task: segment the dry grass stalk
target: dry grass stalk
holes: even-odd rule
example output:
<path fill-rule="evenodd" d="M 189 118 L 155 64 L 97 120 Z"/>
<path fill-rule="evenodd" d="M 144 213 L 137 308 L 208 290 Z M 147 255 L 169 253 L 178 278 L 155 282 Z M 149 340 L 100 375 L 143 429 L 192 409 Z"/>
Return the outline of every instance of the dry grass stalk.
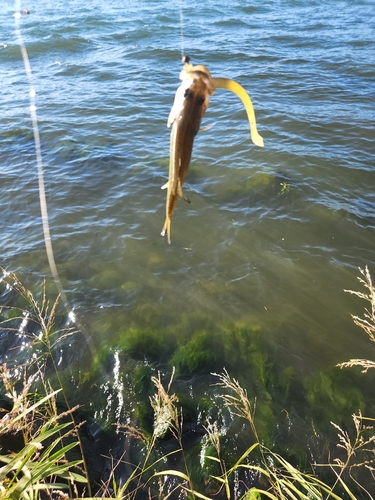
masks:
<path fill-rule="evenodd" d="M 212 374 L 218 377 L 220 381 L 217 385 L 223 388 L 225 391 L 221 396 L 225 405 L 229 410 L 233 414 L 248 421 L 250 425 L 257 442 L 260 442 L 254 420 L 256 411 L 256 397 L 253 404 L 250 403 L 247 392 L 239 383 L 236 379 L 230 377 L 225 367 L 222 374 Z M 229 395 L 227 391 L 230 391 Z"/>
<path fill-rule="evenodd" d="M 157 393 L 152 397 L 150 397 L 150 404 L 154 411 L 154 438 L 163 438 L 169 429 L 179 442 L 180 429 L 179 414 L 175 404 L 179 400 L 175 394 L 170 395 L 169 392 L 174 374 L 174 370 L 166 391 L 160 379 L 160 371 L 157 378 L 152 376 L 151 379 L 157 389 Z"/>
<path fill-rule="evenodd" d="M 350 368 L 354 366 L 359 366 L 363 368 L 362 373 L 367 373 L 367 371 L 371 368 L 375 368 L 375 362 L 370 360 L 362 359 L 350 359 L 349 361 L 338 364 L 337 366 L 341 368 Z"/>
<path fill-rule="evenodd" d="M 351 315 L 354 323 L 365 331 L 371 341 L 375 343 L 375 286 L 373 285 L 371 276 L 367 265 L 364 270 L 360 268 L 359 269 L 363 277 L 358 277 L 358 279 L 363 286 L 369 291 L 366 293 L 350 290 L 344 290 L 345 292 L 353 294 L 367 301 L 370 305 L 370 307 L 365 309 L 363 317 Z M 364 359 L 350 359 L 349 361 L 336 365 L 341 368 L 357 366 L 361 366 L 363 368 L 362 372 L 365 373 L 371 368 L 375 368 L 375 362 Z"/>
<path fill-rule="evenodd" d="M 354 476 L 354 471 L 364 467 L 373 475 L 375 459 L 375 438 L 373 426 L 366 425 L 366 422 L 375 420 L 364 417 L 359 412 L 359 415 L 353 415 L 353 420 L 356 432 L 354 439 L 350 438 L 349 433 L 336 424 L 332 422 L 331 423 L 338 431 L 339 442 L 337 446 L 345 451 L 346 455 L 345 461 L 339 458 L 334 459 L 334 464 L 329 465 L 336 477 L 336 481 L 332 488 L 335 489 L 336 485 L 340 485 L 348 494 L 351 499 L 356 500 L 343 478 L 345 472 L 357 486 L 369 499 L 373 499 L 370 493 Z"/>
<path fill-rule="evenodd" d="M 43 283 L 41 301 L 36 300 L 32 292 L 26 288 L 14 273 L 8 273 L 0 266 L 3 276 L 0 281 L 4 282 L 8 289 L 12 290 L 27 303 L 26 309 L 12 306 L 2 306 L 3 310 L 19 311 L 18 317 L 13 317 L 3 320 L 0 324 L 3 328 L 19 334 L 22 329 L 23 336 L 29 337 L 32 341 L 33 345 L 38 345 L 43 344 L 46 348 L 47 352 L 40 353 L 40 356 L 34 359 L 34 363 L 41 360 L 46 354 L 50 356 L 56 345 L 68 337 L 77 333 L 78 329 L 65 327 L 61 329 L 56 329 L 55 326 L 56 313 L 60 298 L 59 294 L 51 305 L 47 297 L 47 292 L 46 279 Z M 26 334 L 25 329 L 26 323 L 32 323 L 41 329 L 37 334 Z M 21 327 L 16 327 L 10 326 L 17 320 L 21 320 Z"/>
<path fill-rule="evenodd" d="M 363 277 L 364 278 L 358 277 L 358 279 L 363 286 L 368 289 L 368 293 L 364 293 L 356 291 L 348 290 L 344 290 L 347 292 L 356 295 L 370 303 L 370 310 L 366 309 L 363 318 L 356 316 L 352 316 L 354 323 L 361 327 L 365 331 L 369 337 L 371 341 L 375 342 L 375 288 L 372 282 L 372 279 L 367 265 L 364 270 L 359 268 L 359 269 Z"/>

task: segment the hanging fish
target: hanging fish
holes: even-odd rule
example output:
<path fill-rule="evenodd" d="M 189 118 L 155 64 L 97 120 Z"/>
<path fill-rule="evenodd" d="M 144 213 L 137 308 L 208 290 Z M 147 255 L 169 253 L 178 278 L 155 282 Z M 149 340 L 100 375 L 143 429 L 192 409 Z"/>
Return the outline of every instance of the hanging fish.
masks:
<path fill-rule="evenodd" d="M 171 241 L 171 219 L 179 196 L 189 203 L 191 202 L 183 194 L 182 188 L 189 166 L 195 136 L 198 132 L 202 118 L 209 104 L 209 98 L 217 88 L 224 88 L 237 94 L 245 106 L 250 124 L 251 138 L 254 144 L 263 147 L 264 143 L 262 138 L 257 131 L 255 116 L 251 100 L 243 87 L 235 81 L 225 78 L 213 78 L 206 67 L 202 65 L 193 66 L 187 56 L 183 59 L 185 63 L 180 75 L 182 82 L 176 93 L 173 105 L 168 118 L 168 127 L 172 125 L 170 141 L 169 181 L 161 187 L 167 189 L 166 218 L 161 234 L 164 237 L 167 233 L 169 245 Z"/>

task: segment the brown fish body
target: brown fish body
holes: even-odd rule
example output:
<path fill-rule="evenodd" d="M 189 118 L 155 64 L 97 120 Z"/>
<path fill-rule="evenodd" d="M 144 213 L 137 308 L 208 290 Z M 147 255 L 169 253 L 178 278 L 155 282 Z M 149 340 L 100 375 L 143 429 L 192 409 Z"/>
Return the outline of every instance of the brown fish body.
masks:
<path fill-rule="evenodd" d="M 162 187 L 167 189 L 166 218 L 161 235 L 168 234 L 168 243 L 171 243 L 170 232 L 171 219 L 179 197 L 183 198 L 189 202 L 184 196 L 182 190 L 190 162 L 194 140 L 199 129 L 202 118 L 209 104 L 209 96 L 213 93 L 214 89 L 211 76 L 208 70 L 203 66 L 198 66 L 194 67 L 190 64 L 186 64 L 181 74 L 181 78 L 183 82 L 176 93 L 175 101 L 168 119 L 168 125 L 173 123 L 170 138 L 170 150 L 169 181 Z"/>
<path fill-rule="evenodd" d="M 258 134 L 253 106 L 250 98 L 243 87 L 233 80 L 226 78 L 213 78 L 207 68 L 202 65 L 193 66 L 187 61 L 180 75 L 182 83 L 176 92 L 174 103 L 168 119 L 168 127 L 173 123 L 170 139 L 170 149 L 169 180 L 161 189 L 167 188 L 166 217 L 161 236 L 167 235 L 169 245 L 171 241 L 171 219 L 179 197 L 190 203 L 183 195 L 182 188 L 189 166 L 195 136 L 199 129 L 202 118 L 209 104 L 209 98 L 218 87 L 235 93 L 241 100 L 246 110 L 250 126 L 251 139 L 259 148 L 264 146 L 263 138 Z"/>

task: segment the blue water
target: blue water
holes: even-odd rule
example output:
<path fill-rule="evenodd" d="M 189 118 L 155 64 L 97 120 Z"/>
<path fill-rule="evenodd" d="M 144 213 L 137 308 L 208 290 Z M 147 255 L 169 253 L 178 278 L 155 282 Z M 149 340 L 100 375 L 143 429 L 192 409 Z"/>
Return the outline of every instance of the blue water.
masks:
<path fill-rule="evenodd" d="M 350 313 L 360 314 L 365 304 L 342 289 L 359 289 L 358 268 L 368 264 L 375 277 L 375 179 L 374 174 L 375 19 L 373 2 L 341 0 L 327 2 L 288 0 L 226 2 L 219 0 L 180 2 L 130 0 L 125 3 L 29 0 L 30 15 L 21 15 L 20 25 L 33 73 L 52 241 L 59 273 L 69 300 L 90 333 L 90 342 L 100 350 L 120 329 L 146 322 L 149 327 L 169 327 L 187 315 L 206 315 L 214 321 L 250 321 L 259 324 L 263 335 L 283 359 L 303 376 L 353 357 L 374 357 L 375 351 L 363 332 L 353 325 Z M 35 288 L 50 274 L 44 246 L 40 214 L 35 149 L 29 110 L 29 85 L 15 34 L 13 2 L 0 2 L 0 92 L 1 265 Z M 202 124 L 214 126 L 198 134 L 184 190 L 193 204 L 178 203 L 172 222 L 172 245 L 159 235 L 165 218 L 165 192 L 160 189 L 168 178 L 169 132 L 166 122 L 179 81 L 181 50 L 196 64 L 205 64 L 214 76 L 228 77 L 240 82 L 252 97 L 259 131 L 266 143 L 263 149 L 251 144 L 246 115 L 238 98 L 221 89 L 214 93 Z M 80 348 L 63 351 L 67 362 L 81 362 L 87 337 L 83 337 Z M 176 335 L 185 343 L 193 333 L 176 328 Z M 180 5 L 184 18 L 181 38 Z"/>

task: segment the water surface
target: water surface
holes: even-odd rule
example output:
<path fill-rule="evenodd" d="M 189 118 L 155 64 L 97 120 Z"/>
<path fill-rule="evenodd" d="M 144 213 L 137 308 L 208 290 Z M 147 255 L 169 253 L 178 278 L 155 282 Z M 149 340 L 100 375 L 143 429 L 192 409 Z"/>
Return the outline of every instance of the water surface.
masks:
<path fill-rule="evenodd" d="M 183 2 L 183 36 L 182 41 L 179 2 L 131 0 L 124 5 L 113 2 L 57 2 L 29 1 L 30 15 L 21 17 L 20 26 L 33 71 L 52 239 L 56 262 L 67 296 L 90 333 L 90 343 L 100 351 L 130 327 L 173 330 L 176 343 L 183 346 L 194 335 L 195 325 L 209 325 L 214 339 L 215 324 L 249 323 L 258 325 L 282 366 L 293 366 L 301 378 L 352 357 L 374 357 L 374 348 L 353 323 L 349 313 L 359 314 L 365 305 L 342 289 L 358 289 L 357 268 L 368 265 L 375 274 L 374 158 L 375 24 L 372 2 L 273 0 L 262 2 Z M 40 215 L 35 149 L 29 113 L 29 85 L 16 39 L 12 2 L 1 3 L 0 68 L 2 91 L 0 96 L 1 266 L 16 273 L 35 289 L 50 273 L 45 252 Z M 215 126 L 198 134 L 184 190 L 193 204 L 178 203 L 172 222 L 172 245 L 159 235 L 165 218 L 165 192 L 160 189 L 168 177 L 169 133 L 166 122 L 178 84 L 182 46 L 195 64 L 206 64 L 214 76 L 231 77 L 243 85 L 253 100 L 258 126 L 266 146 L 262 149 L 251 144 L 245 111 L 237 97 L 219 89 L 213 96 L 203 124 Z M 89 364 L 84 335 L 74 349 L 64 348 L 66 364 Z"/>

